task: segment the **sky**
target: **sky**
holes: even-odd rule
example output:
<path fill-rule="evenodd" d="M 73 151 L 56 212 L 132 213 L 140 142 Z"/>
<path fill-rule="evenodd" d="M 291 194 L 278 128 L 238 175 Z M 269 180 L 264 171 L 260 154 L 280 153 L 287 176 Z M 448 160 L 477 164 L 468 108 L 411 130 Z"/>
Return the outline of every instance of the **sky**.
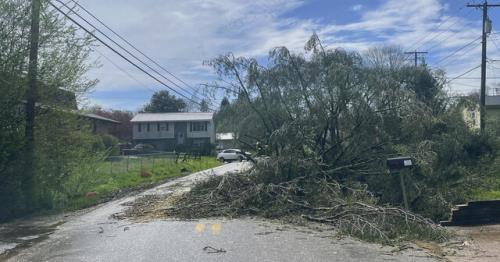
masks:
<path fill-rule="evenodd" d="M 317 33 L 324 45 L 330 48 L 341 48 L 362 53 L 372 47 L 387 45 L 400 47 L 404 51 L 426 51 L 425 60 L 430 67 L 444 69 L 450 80 L 480 65 L 481 45 L 480 39 L 482 15 L 481 9 L 464 7 L 468 4 L 482 1 L 446 0 L 230 0 L 83 0 L 79 0 L 80 4 L 144 53 L 151 57 L 163 67 L 187 84 L 180 82 L 167 73 L 163 74 L 177 84 L 166 83 L 179 92 L 191 98 L 185 91 L 199 90 L 198 98 L 202 96 L 201 84 L 210 83 L 216 78 L 213 70 L 202 63 L 219 55 L 231 52 L 238 56 L 254 57 L 262 62 L 274 47 L 285 46 L 295 52 L 304 52 L 304 45 L 313 33 Z M 154 91 L 166 88 L 144 74 L 102 45 L 96 45 L 93 57 L 101 66 L 88 72 L 87 77 L 96 78 L 99 82 L 92 92 L 86 96 L 84 106 L 99 105 L 104 108 L 136 111 L 146 104 Z M 500 8 L 489 8 L 490 18 L 493 22 L 493 31 L 488 40 L 488 58 L 492 60 L 487 66 L 488 86 L 494 87 L 500 79 L 500 62 L 492 61 L 500 58 Z M 453 94 L 466 94 L 480 89 L 480 68 L 476 69 L 450 82 L 447 90 Z M 79 9 L 79 13 L 112 37 L 112 34 Z M 221 100 L 215 100 L 214 107 Z"/>

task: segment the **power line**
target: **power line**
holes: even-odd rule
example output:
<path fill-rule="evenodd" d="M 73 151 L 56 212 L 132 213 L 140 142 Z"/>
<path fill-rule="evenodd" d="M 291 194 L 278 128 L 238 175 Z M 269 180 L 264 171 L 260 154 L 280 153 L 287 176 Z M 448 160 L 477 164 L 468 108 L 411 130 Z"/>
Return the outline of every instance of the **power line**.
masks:
<path fill-rule="evenodd" d="M 446 19 L 445 19 L 440 22 L 437 27 L 436 27 L 432 29 L 433 33 L 441 28 L 442 24 L 443 25 L 454 16 L 449 15 Z M 412 45 L 409 49 L 411 50 L 415 46 L 424 40 L 428 38 L 428 37 L 433 34 L 426 34 L 424 37 L 419 39 L 419 40 L 412 44 Z M 461 12 L 465 7 L 463 6 L 457 10 L 457 14 Z M 428 42 L 423 42 L 423 45 L 418 46 L 417 49 L 420 48 Z"/>
<path fill-rule="evenodd" d="M 458 76 L 452 78 L 447 82 L 449 83 L 459 78 L 466 79 L 468 78 L 463 78 L 461 77 L 467 74 L 480 67 L 482 66 L 480 65 L 479 65 L 475 67 L 471 69 L 470 69 L 467 71 L 463 73 Z"/>
<path fill-rule="evenodd" d="M 153 92 L 157 92 L 146 85 L 146 84 L 136 78 L 131 74 L 127 71 L 125 70 L 113 61 L 112 60 L 97 49 L 93 48 L 92 50 L 93 50 L 98 53 L 99 53 L 99 55 L 103 57 L 109 62 L 116 68 L 133 80 L 140 84 L 141 85 L 145 88 Z"/>
<path fill-rule="evenodd" d="M 102 25 L 127 44 L 154 64 L 171 76 L 193 90 L 195 92 L 199 91 L 172 73 L 143 52 L 140 50 L 138 48 L 123 37 L 107 25 L 104 22 L 91 12 L 74 0 L 70 0 L 74 3 Z"/>
<path fill-rule="evenodd" d="M 70 16 L 64 12 L 50 1 L 48 3 L 59 12 L 87 33 L 93 37 L 104 45 L 118 55 L 138 69 L 155 80 L 175 93 L 183 97 L 189 101 L 190 101 L 201 106 L 201 103 L 197 102 L 183 94 L 174 89 L 153 75 L 140 66 L 135 63 L 128 58 L 112 47 L 107 43 L 93 33 L 75 20 Z M 209 109 L 212 110 L 214 109 Z"/>
<path fill-rule="evenodd" d="M 489 38 L 493 40 L 492 41 L 497 51 L 500 52 L 500 48 L 496 42 L 498 39 L 497 39 L 493 37 Z M 496 33 L 494 30 L 493 33 Z"/>
<path fill-rule="evenodd" d="M 458 19 L 454 22 L 455 23 L 450 24 L 447 28 L 442 31 L 441 31 L 433 37 L 416 48 L 419 49 L 426 45 L 426 44 L 431 42 L 436 39 L 444 33 L 446 32 L 454 26 L 459 22 L 462 20 Z M 430 51 L 439 45 L 440 43 L 441 42 L 446 40 L 451 37 L 451 35 L 440 41 L 432 46 L 426 50 Z M 464 17 L 468 17 L 472 12 L 474 10 L 471 10 L 467 13 L 466 13 Z M 455 31 L 457 32 L 452 32 L 452 35 L 453 35 L 462 31 Z M 467 23 L 468 24 L 472 22 Z"/>
<path fill-rule="evenodd" d="M 459 59 L 462 58 L 467 55 L 471 55 L 471 53 L 475 48 L 480 47 L 476 45 L 472 45 L 468 48 L 464 49 L 462 53 L 452 58 L 443 64 L 442 64 L 438 67 L 442 67 L 443 68 L 455 62 Z"/>
<path fill-rule="evenodd" d="M 471 45 L 481 38 L 481 36 L 479 36 L 472 41 L 461 47 L 453 52 L 447 56 L 441 59 L 437 62 L 436 61 L 436 65 L 440 64 L 442 62 L 451 57 L 460 51 Z"/>
<path fill-rule="evenodd" d="M 479 80 L 482 78 L 480 77 L 460 77 L 460 79 L 473 80 Z M 488 77 L 485 79 L 500 79 L 500 77 Z"/>
<path fill-rule="evenodd" d="M 468 87 L 475 88 L 479 88 L 479 85 L 475 86 L 477 85 L 466 84 L 458 82 L 454 82 L 453 85 L 458 85 Z"/>
<path fill-rule="evenodd" d="M 199 100 L 203 100 L 181 87 L 171 80 L 163 75 L 159 72 L 150 66 L 128 50 L 118 43 L 95 26 L 72 9 L 65 3 L 59 0 L 56 0 L 63 5 L 81 19 L 113 43 L 119 47 L 128 54 L 134 58 L 142 64 L 160 76 L 164 79 L 168 81 L 186 93 Z"/>

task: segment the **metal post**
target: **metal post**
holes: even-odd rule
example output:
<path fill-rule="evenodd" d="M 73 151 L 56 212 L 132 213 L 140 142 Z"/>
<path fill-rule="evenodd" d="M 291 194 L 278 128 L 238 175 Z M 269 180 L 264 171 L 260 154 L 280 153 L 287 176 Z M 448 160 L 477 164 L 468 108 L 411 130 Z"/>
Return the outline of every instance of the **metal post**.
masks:
<path fill-rule="evenodd" d="M 409 210 L 409 207 L 407 197 L 406 188 L 404 180 L 404 176 L 405 172 L 399 172 L 400 182 L 401 189 L 402 193 L 403 200 L 404 202 L 404 206 L 406 210 Z"/>
<path fill-rule="evenodd" d="M 131 156 L 127 156 L 126 159 L 126 172 L 129 172 L 129 157 Z"/>

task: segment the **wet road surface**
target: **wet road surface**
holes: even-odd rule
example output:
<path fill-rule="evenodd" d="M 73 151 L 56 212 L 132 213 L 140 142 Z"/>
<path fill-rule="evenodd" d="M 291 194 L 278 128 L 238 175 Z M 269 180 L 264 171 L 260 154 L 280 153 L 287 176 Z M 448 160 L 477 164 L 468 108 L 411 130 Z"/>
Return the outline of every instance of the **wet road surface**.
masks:
<path fill-rule="evenodd" d="M 0 253 L 7 250 L 0 258 L 9 261 L 437 261 L 422 251 L 411 249 L 400 252 L 391 252 L 393 248 L 370 244 L 347 238 L 341 239 L 335 238 L 330 231 L 314 230 L 282 224 L 275 222 L 249 218 L 229 220 L 225 219 L 208 219 L 192 221 L 158 220 L 143 222 L 113 219 L 112 215 L 122 212 L 128 207 L 121 205 L 145 195 L 169 194 L 174 190 L 187 190 L 196 181 L 212 175 L 219 175 L 248 168 L 248 163 L 232 163 L 207 171 L 198 173 L 172 181 L 134 196 L 114 201 L 80 212 L 67 216 L 63 215 L 16 222 L 9 224 L 0 225 Z M 19 245 L 13 249 L 12 245 Z"/>

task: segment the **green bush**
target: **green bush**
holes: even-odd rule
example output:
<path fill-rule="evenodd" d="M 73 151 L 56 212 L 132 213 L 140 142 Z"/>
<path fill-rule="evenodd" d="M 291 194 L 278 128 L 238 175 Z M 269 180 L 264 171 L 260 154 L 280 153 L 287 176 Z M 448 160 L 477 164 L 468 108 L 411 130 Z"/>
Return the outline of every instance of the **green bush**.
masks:
<path fill-rule="evenodd" d="M 110 155 L 115 156 L 120 154 L 120 150 L 118 145 L 119 141 L 117 138 L 111 135 L 107 134 L 104 134 L 100 136 L 102 141 L 102 143 L 105 149 L 108 150 Z"/>

